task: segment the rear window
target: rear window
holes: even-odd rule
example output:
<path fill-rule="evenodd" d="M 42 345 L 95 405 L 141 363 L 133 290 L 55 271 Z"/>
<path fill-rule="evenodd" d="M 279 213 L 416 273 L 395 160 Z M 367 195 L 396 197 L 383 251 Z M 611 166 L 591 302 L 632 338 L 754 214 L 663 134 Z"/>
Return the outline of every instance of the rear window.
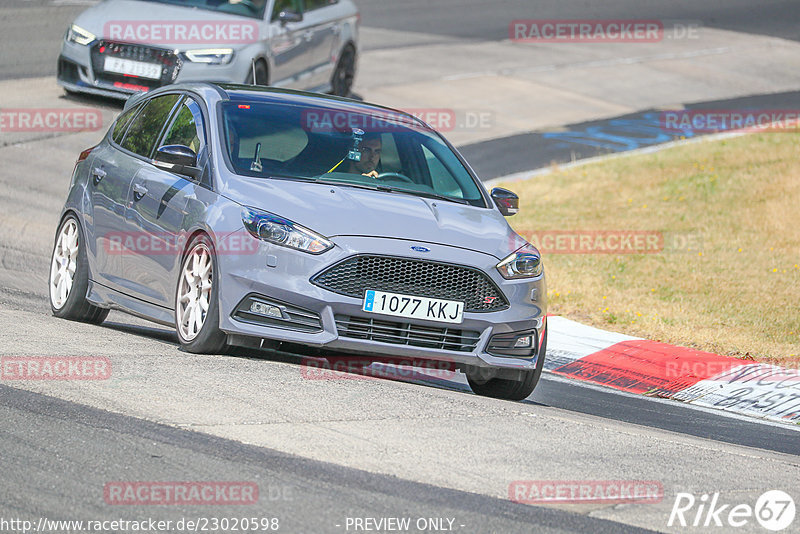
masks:
<path fill-rule="evenodd" d="M 119 143 L 123 137 L 131 120 L 140 109 L 141 105 L 135 106 L 121 115 L 116 121 L 112 135 L 113 142 Z"/>

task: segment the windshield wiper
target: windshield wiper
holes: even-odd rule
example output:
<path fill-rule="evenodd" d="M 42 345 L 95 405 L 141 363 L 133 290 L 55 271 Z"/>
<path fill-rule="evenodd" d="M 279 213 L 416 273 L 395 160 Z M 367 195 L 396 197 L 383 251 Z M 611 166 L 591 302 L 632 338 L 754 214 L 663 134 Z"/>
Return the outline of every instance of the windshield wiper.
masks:
<path fill-rule="evenodd" d="M 389 186 L 378 186 L 379 190 L 402 193 L 416 196 L 454 202 L 462 204 L 469 205 L 468 201 L 464 199 L 453 197 L 451 197 L 432 192 L 426 192 L 393 187 Z"/>
<path fill-rule="evenodd" d="M 319 177 L 314 180 L 318 183 L 330 185 L 339 185 L 352 187 L 376 191 L 399 193 L 453 202 L 467 205 L 471 205 L 467 200 L 443 195 L 431 192 L 426 192 L 401 188 L 380 184 L 373 184 L 359 183 L 331 180 L 323 180 Z"/>

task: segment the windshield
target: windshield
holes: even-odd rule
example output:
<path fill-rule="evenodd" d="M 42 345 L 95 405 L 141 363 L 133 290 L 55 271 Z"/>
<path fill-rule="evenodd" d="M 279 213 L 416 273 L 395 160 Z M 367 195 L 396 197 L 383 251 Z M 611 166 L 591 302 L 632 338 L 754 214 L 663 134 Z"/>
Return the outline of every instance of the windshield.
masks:
<path fill-rule="evenodd" d="M 263 18 L 267 0 L 146 0 L 151 2 L 195 8 L 226 13 L 260 19 Z"/>
<path fill-rule="evenodd" d="M 348 186 L 386 190 L 486 207 L 478 185 L 456 155 L 436 134 L 409 117 L 390 111 L 380 114 L 368 114 L 358 111 L 269 103 L 252 103 L 228 102 L 222 104 L 224 131 L 223 143 L 227 148 L 229 161 L 237 174 L 267 178 L 286 178 L 342 184 Z"/>

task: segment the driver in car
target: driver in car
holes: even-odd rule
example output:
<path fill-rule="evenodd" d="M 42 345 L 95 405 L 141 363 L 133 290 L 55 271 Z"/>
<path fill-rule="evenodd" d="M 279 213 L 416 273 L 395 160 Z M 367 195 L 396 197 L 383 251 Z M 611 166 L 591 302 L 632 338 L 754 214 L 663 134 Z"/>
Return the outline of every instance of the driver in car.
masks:
<path fill-rule="evenodd" d="M 380 161 L 382 148 L 382 142 L 380 134 L 372 133 L 364 136 L 359 148 L 360 156 L 360 160 L 348 160 L 348 166 L 346 172 L 377 178 L 379 174 L 376 169 Z"/>

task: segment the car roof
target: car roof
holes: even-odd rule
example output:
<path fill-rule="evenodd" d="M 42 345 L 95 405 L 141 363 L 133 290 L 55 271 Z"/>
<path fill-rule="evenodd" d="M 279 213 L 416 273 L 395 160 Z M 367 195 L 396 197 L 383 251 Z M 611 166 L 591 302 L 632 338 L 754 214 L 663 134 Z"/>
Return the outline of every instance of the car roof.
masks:
<path fill-rule="evenodd" d="M 288 89 L 263 86 L 232 84 L 222 84 L 207 82 L 188 82 L 164 86 L 158 89 L 131 97 L 125 105 L 126 110 L 143 99 L 163 93 L 182 91 L 191 91 L 199 94 L 207 100 L 227 100 L 232 102 L 265 103 L 277 103 L 292 104 L 300 106 L 317 107 L 321 106 L 351 112 L 383 115 L 388 112 L 394 115 L 401 116 L 427 129 L 432 129 L 428 124 L 413 115 L 401 110 L 353 99 L 318 93 L 314 93 Z"/>

